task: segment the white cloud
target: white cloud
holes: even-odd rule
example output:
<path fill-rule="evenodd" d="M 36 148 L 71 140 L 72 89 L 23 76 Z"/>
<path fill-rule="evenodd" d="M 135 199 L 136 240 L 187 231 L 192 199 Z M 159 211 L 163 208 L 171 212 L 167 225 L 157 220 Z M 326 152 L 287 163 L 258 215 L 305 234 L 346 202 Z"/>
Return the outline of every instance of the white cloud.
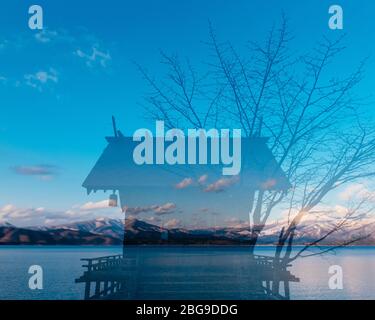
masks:
<path fill-rule="evenodd" d="M 248 228 L 249 226 L 249 222 L 247 221 L 245 221 L 236 217 L 229 217 L 224 220 L 226 224 L 227 227 L 234 228 Z"/>
<path fill-rule="evenodd" d="M 43 164 L 39 165 L 31 165 L 15 166 L 10 169 L 15 173 L 19 175 L 30 176 L 35 176 L 41 179 L 41 180 L 48 181 L 52 179 L 57 173 L 57 167 L 53 165 Z"/>
<path fill-rule="evenodd" d="M 164 224 L 164 227 L 169 228 L 176 228 L 180 226 L 181 225 L 181 221 L 178 219 L 174 219 L 176 218 L 169 220 Z"/>
<path fill-rule="evenodd" d="M 67 210 L 52 210 L 41 207 L 31 207 L 21 208 L 11 204 L 7 204 L 0 208 L 0 223 L 7 222 L 17 226 L 45 225 L 58 224 L 91 219 L 98 218 L 97 212 L 99 211 L 107 217 L 119 218 L 122 216 L 118 208 L 103 207 L 106 202 L 108 205 L 108 200 L 103 200 L 105 201 L 91 202 L 82 205 L 74 206 Z M 107 212 L 102 210 L 106 208 Z"/>
<path fill-rule="evenodd" d="M 49 29 L 45 28 L 43 30 L 35 34 L 35 39 L 39 42 L 43 43 L 47 43 L 58 36 L 58 34 L 57 32 L 52 30 L 47 30 Z"/>
<path fill-rule="evenodd" d="M 191 178 L 186 178 L 184 179 L 178 183 L 177 183 L 175 187 L 177 188 L 175 189 L 184 189 L 191 185 L 193 183 L 193 179 Z"/>
<path fill-rule="evenodd" d="M 125 208 L 126 214 L 131 215 L 138 215 L 142 213 L 150 212 L 152 210 L 150 206 L 142 207 L 141 206 L 131 207 L 125 206 Z"/>
<path fill-rule="evenodd" d="M 339 194 L 339 198 L 343 200 L 348 200 L 368 198 L 373 198 L 375 197 L 375 193 L 374 191 L 370 191 L 367 186 L 363 184 L 358 183 L 356 184 L 352 184 L 348 186 Z"/>
<path fill-rule="evenodd" d="M 109 206 L 109 200 L 101 200 L 103 201 L 93 202 L 88 202 L 81 206 L 80 209 L 83 210 L 94 210 L 107 209 Z"/>
<path fill-rule="evenodd" d="M 33 208 L 19 208 L 11 204 L 8 204 L 0 208 L 0 221 L 3 222 L 27 222 L 31 220 L 36 218 L 43 219 L 46 215 L 50 214 L 55 216 L 56 212 L 49 212 L 45 209 L 41 207 Z"/>
<path fill-rule="evenodd" d="M 167 204 L 153 206 L 152 208 L 155 214 L 158 215 L 162 215 L 169 214 L 173 213 L 176 208 L 176 205 L 173 203 L 165 203 Z"/>
<path fill-rule="evenodd" d="M 106 67 L 108 63 L 111 59 L 111 55 L 107 52 L 101 51 L 97 48 L 95 46 L 91 48 L 91 53 L 86 53 L 80 49 L 75 50 L 75 55 L 85 60 L 87 66 L 92 67 L 98 64 L 102 67 Z"/>
<path fill-rule="evenodd" d="M 47 71 L 41 70 L 33 74 L 25 74 L 24 77 L 26 85 L 27 85 L 40 91 L 42 91 L 43 87 L 49 84 L 56 84 L 58 81 L 57 71 L 55 69 L 51 68 Z"/>
<path fill-rule="evenodd" d="M 143 213 L 154 213 L 154 214 L 159 216 L 167 214 L 171 214 L 175 212 L 176 206 L 174 203 L 169 202 L 164 204 L 158 205 L 145 206 L 129 207 L 125 207 L 126 211 L 127 214 L 132 215 L 137 215 Z"/>
<path fill-rule="evenodd" d="M 149 217 L 144 217 L 142 220 L 146 221 L 150 223 L 154 223 L 153 224 L 161 222 L 161 219 L 158 217 L 153 216 Z"/>
<path fill-rule="evenodd" d="M 208 178 L 208 175 L 206 174 L 201 176 L 200 176 L 198 180 L 198 183 L 201 184 L 205 184 Z"/>
<path fill-rule="evenodd" d="M 358 203 L 350 204 L 347 206 L 337 204 L 335 205 L 327 205 L 321 204 L 317 206 L 309 212 L 305 213 L 300 221 L 297 229 L 302 229 L 307 226 L 318 229 L 323 228 L 327 229 L 334 228 L 338 223 L 343 222 L 343 229 L 350 227 L 360 228 L 375 222 L 375 218 L 373 215 L 373 206 L 371 202 L 369 207 L 366 202 L 359 206 Z M 280 230 L 282 226 L 288 226 L 300 211 L 295 208 L 290 211 L 287 209 L 282 211 L 280 217 L 267 223 L 267 228 L 271 228 L 274 227 Z"/>
<path fill-rule="evenodd" d="M 239 181 L 239 177 L 238 176 L 234 176 L 230 178 L 222 178 L 218 180 L 213 183 L 208 185 L 204 190 L 206 192 L 219 192 L 223 191 L 227 188 L 235 184 Z"/>

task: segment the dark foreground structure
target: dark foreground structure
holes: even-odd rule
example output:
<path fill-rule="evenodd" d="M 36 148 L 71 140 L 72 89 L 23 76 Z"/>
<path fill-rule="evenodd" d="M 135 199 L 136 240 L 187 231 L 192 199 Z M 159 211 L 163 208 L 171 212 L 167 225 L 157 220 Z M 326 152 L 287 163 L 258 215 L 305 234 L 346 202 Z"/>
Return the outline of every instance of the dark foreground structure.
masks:
<path fill-rule="evenodd" d="M 249 300 L 290 299 L 290 282 L 299 282 L 299 279 L 294 276 L 287 270 L 289 266 L 271 257 L 256 255 L 249 255 L 247 261 L 236 262 L 213 255 L 203 258 L 193 254 L 188 251 L 177 256 L 167 253 L 157 258 L 140 254 L 129 258 L 118 255 L 88 259 L 84 259 L 86 271 L 80 278 L 76 279 L 76 283 L 85 283 L 85 299 L 159 299 L 172 300 L 179 299 L 190 300 L 194 299 L 203 300 Z M 186 265 L 190 265 L 187 273 Z"/>
<path fill-rule="evenodd" d="M 271 257 L 249 254 L 244 255 L 244 260 L 240 261 L 207 251 L 205 253 L 183 250 L 172 255 L 167 252 L 158 256 L 146 254 L 141 246 L 136 255 L 127 253 L 125 242 L 126 236 L 124 232 L 123 255 L 83 259 L 86 263 L 84 274 L 76 282 L 85 284 L 85 299 L 263 299 L 290 299 L 290 282 L 300 281 L 287 270 L 287 263 Z M 194 202 L 202 191 L 202 186 L 198 184 L 183 192 L 174 187 L 183 179 L 189 178 L 195 181 L 200 181 L 202 177 L 209 177 L 212 181 L 229 178 L 222 175 L 223 164 L 211 165 L 135 165 L 133 158 L 133 151 L 137 144 L 131 137 L 124 137 L 117 129 L 113 118 L 114 136 L 106 138 L 108 144 L 82 185 L 89 195 L 92 191 L 110 191 L 109 205 L 118 206 L 117 193 L 120 199 L 120 206 L 125 214 L 128 207 L 138 206 L 142 203 L 156 201 L 163 204 L 168 200 L 174 202 L 178 205 L 187 201 Z M 229 192 L 219 192 L 205 193 L 205 205 L 214 207 L 226 203 L 237 205 L 242 214 L 249 212 L 254 205 L 262 201 L 264 192 L 268 190 L 287 191 L 290 187 L 290 183 L 267 146 L 267 139 L 259 136 L 241 138 L 241 158 L 242 168 Z M 208 139 L 207 143 L 208 149 L 212 142 Z"/>
<path fill-rule="evenodd" d="M 240 138 L 241 152 L 238 156 L 241 160 L 241 172 L 234 176 L 223 175 L 223 170 L 227 165 L 221 162 L 211 164 L 211 144 L 218 144 L 217 138 L 206 137 L 207 157 L 207 164 L 178 164 L 170 165 L 166 163 L 160 164 L 140 165 L 136 164 L 133 158 L 133 152 L 139 143 L 132 138 L 123 136 L 117 128 L 113 117 L 114 136 L 106 137 L 107 145 L 82 184 L 88 193 L 101 191 L 110 192 L 109 199 L 109 206 L 115 207 L 120 206 L 125 215 L 133 213 L 130 209 L 145 207 L 151 208 L 157 204 L 173 204 L 175 209 L 182 212 L 186 209 L 187 215 L 197 212 L 206 216 L 209 210 L 211 213 L 228 215 L 243 219 L 248 219 L 248 213 L 261 204 L 267 191 L 275 190 L 281 192 L 287 192 L 292 186 L 267 145 L 267 138 L 258 136 Z M 185 137 L 186 156 L 188 152 L 187 148 L 190 137 Z M 196 141 L 196 153 L 199 157 L 200 143 Z M 189 182 L 189 188 L 182 187 L 180 183 Z M 174 142 L 164 141 L 166 148 Z M 207 212 L 201 212 L 202 206 L 206 208 Z M 154 145 L 157 145 L 153 136 Z M 156 157 L 155 152 L 152 157 Z"/>

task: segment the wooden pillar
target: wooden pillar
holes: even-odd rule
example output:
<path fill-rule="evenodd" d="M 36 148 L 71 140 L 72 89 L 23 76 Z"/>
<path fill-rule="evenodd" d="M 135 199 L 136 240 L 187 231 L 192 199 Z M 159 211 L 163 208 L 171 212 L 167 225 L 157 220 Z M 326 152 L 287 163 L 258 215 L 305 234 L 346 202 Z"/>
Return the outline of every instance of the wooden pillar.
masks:
<path fill-rule="evenodd" d="M 100 281 L 96 281 L 95 290 L 95 296 L 98 297 L 100 296 Z"/>
<path fill-rule="evenodd" d="M 84 299 L 87 300 L 91 297 L 90 296 L 91 282 L 90 281 L 86 281 L 85 286 L 85 292 Z"/>
<path fill-rule="evenodd" d="M 271 290 L 271 281 L 270 280 L 266 280 L 266 287 L 268 292 L 272 291 Z"/>
<path fill-rule="evenodd" d="M 289 282 L 288 280 L 284 280 L 284 287 L 285 299 L 286 297 L 289 301 L 290 297 L 290 289 Z"/>
<path fill-rule="evenodd" d="M 108 293 L 108 280 L 105 280 L 104 283 L 104 295 L 107 295 Z"/>

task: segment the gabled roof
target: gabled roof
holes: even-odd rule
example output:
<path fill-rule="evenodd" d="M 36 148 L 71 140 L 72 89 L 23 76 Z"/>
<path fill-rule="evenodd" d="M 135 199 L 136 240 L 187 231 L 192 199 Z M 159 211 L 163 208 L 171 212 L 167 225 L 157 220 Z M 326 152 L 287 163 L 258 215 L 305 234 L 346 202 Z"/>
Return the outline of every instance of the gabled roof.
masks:
<path fill-rule="evenodd" d="M 88 192 L 100 190 L 118 190 L 131 187 L 165 187 L 174 186 L 184 178 L 192 178 L 195 182 L 202 176 L 207 175 L 211 178 L 219 179 L 222 178 L 231 178 L 231 176 L 223 176 L 222 173 L 223 164 L 215 165 L 209 164 L 205 165 L 199 164 L 192 165 L 186 164 L 170 165 L 166 164 L 160 165 L 137 165 L 133 159 L 133 151 L 135 147 L 140 142 L 134 142 L 132 137 L 116 136 L 118 137 L 107 137 L 108 144 L 83 183 L 83 187 L 87 189 Z M 268 138 L 251 137 L 253 138 L 241 138 L 242 169 L 239 175 L 239 185 L 255 190 L 263 189 L 266 190 L 285 190 L 290 188 L 290 184 L 284 173 L 278 165 L 274 157 L 266 144 Z M 168 144 L 166 141 L 166 148 Z"/>

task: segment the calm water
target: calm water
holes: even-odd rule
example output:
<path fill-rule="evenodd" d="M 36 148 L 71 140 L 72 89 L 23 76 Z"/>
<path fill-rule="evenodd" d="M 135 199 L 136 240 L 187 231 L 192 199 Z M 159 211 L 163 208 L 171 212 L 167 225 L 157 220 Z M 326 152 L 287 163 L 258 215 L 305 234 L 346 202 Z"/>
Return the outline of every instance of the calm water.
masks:
<path fill-rule="evenodd" d="M 0 299 L 84 299 L 84 284 L 76 284 L 74 280 L 82 275 L 83 271 L 81 258 L 91 258 L 122 253 L 122 247 L 43 247 L 1 246 L 0 251 Z M 187 286 L 194 287 L 195 283 L 207 290 L 216 291 L 205 284 L 207 274 L 217 278 L 222 283 L 217 287 L 229 291 L 225 286 L 226 282 L 232 288 L 252 291 L 251 285 L 247 288 L 246 280 L 249 276 L 254 277 L 247 267 L 249 254 L 247 247 L 128 247 L 127 251 L 129 257 L 137 261 L 137 278 L 133 281 L 140 281 L 146 279 L 155 285 L 146 288 L 151 295 L 149 297 L 158 297 L 158 286 L 168 284 L 171 296 L 178 293 L 181 287 L 170 282 L 174 275 L 182 274 Z M 299 278 L 299 282 L 290 284 L 290 295 L 292 299 L 375 299 L 375 247 L 339 248 L 335 253 L 296 260 L 290 270 L 293 275 Z M 29 265 L 42 265 L 44 276 L 44 290 L 30 290 L 28 286 L 29 276 L 28 271 Z M 327 270 L 333 265 L 338 265 L 342 267 L 343 273 L 343 290 L 329 290 L 328 282 L 330 275 Z M 262 247 L 257 250 L 256 254 L 267 255 L 272 255 L 274 248 L 270 247 Z M 207 298 L 215 298 L 215 292 L 208 292 Z M 197 279 L 201 273 L 203 279 Z M 236 298 L 234 293 L 230 298 Z M 238 296 L 239 299 L 247 296 Z"/>

